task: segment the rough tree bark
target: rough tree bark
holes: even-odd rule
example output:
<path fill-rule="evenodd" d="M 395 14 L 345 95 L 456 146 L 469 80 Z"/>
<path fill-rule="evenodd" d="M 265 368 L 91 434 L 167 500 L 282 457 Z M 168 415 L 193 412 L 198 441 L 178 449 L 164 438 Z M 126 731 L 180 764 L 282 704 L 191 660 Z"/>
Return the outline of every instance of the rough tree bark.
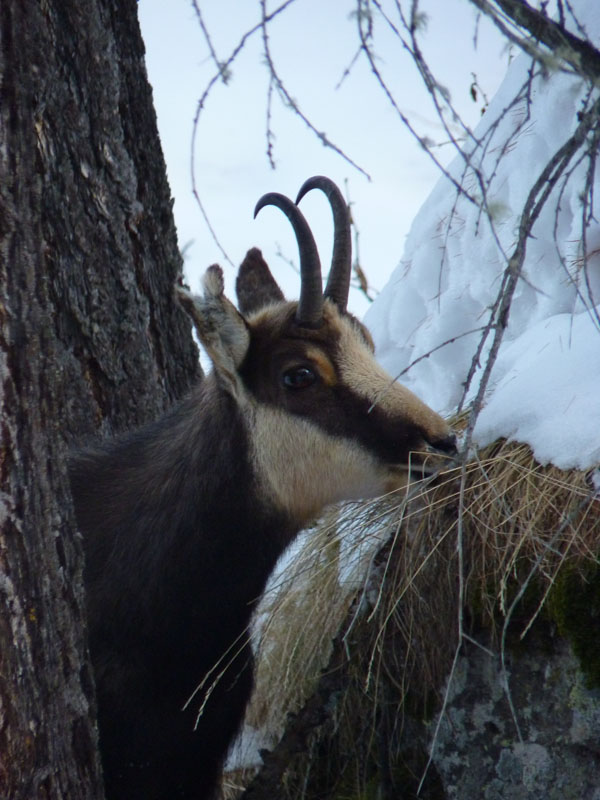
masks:
<path fill-rule="evenodd" d="M 101 798 L 102 790 L 93 717 L 93 689 L 84 633 L 84 601 L 81 583 L 82 555 L 74 524 L 66 471 L 67 448 L 100 430 L 104 436 L 155 417 L 187 388 L 198 372 L 197 355 L 185 317 L 172 300 L 172 286 L 180 269 L 170 198 L 145 69 L 135 0 L 3 0 L 0 6 L 0 797 L 4 800 L 46 798 Z"/>

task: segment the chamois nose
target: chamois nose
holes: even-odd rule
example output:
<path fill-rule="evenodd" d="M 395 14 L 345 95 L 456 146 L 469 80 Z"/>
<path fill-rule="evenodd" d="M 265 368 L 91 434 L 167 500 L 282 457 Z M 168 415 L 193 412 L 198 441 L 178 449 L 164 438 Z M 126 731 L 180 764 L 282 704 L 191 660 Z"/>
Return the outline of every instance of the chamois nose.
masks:
<path fill-rule="evenodd" d="M 442 438 L 437 438 L 433 440 L 429 440 L 429 445 L 436 450 L 452 455 L 456 454 L 457 450 L 457 442 L 455 434 L 452 433 Z"/>

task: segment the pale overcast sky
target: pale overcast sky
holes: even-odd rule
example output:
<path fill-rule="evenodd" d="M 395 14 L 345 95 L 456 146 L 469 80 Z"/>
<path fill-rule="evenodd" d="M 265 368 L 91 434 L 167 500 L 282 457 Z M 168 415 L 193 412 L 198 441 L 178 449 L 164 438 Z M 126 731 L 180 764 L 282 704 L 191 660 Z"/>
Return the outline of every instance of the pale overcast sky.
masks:
<path fill-rule="evenodd" d="M 256 200 L 266 191 L 280 191 L 293 197 L 305 178 L 324 173 L 348 189 L 360 235 L 360 260 L 373 286 L 380 289 L 401 258 L 405 238 L 413 218 L 439 176 L 437 168 L 407 130 L 376 83 L 364 55 L 357 60 L 347 78 L 336 88 L 359 47 L 354 1 L 295 0 L 269 27 L 269 40 L 275 65 L 289 92 L 318 130 L 323 132 L 371 176 L 371 182 L 332 151 L 324 147 L 297 116 L 274 98 L 272 114 L 275 172 L 266 157 L 266 117 L 268 82 L 260 29 L 251 37 L 232 67 L 229 85 L 217 81 L 205 105 L 197 132 L 195 176 L 200 196 L 224 249 L 237 266 L 250 246 L 259 245 L 287 295 L 298 296 L 298 279 L 276 250 L 297 261 L 297 251 L 290 225 L 278 209 L 264 209 L 255 222 L 251 216 Z M 180 247 L 193 242 L 186 251 L 186 268 L 192 289 L 197 290 L 201 273 L 211 262 L 221 263 L 226 272 L 228 291 L 231 295 L 235 271 L 225 260 L 212 239 L 192 194 L 190 155 L 193 122 L 197 103 L 216 70 L 190 0 L 139 0 L 139 13 L 147 50 L 147 63 L 175 206 Z M 476 125 L 483 100 L 473 101 L 470 92 L 472 73 L 491 98 L 505 72 L 509 57 L 505 45 L 485 18 L 479 20 L 469 0 L 422 0 L 420 7 L 429 15 L 421 46 L 437 81 L 449 88 L 455 106 L 467 124 Z M 392 90 L 396 101 L 420 135 L 441 143 L 447 139 L 409 55 L 387 24 L 380 18 L 375 20 L 377 66 Z M 260 20 L 259 0 L 216 0 L 200 3 L 218 60 L 225 62 L 244 34 Z M 314 191 L 301 204 L 318 241 L 325 272 L 329 262 L 331 229 L 329 208 L 322 194 Z M 356 290 L 351 296 L 350 307 L 361 316 L 369 305 Z M 446 164 L 456 151 L 448 144 L 436 148 L 436 155 Z M 394 2 L 383 3 L 393 22 L 399 25 Z"/>

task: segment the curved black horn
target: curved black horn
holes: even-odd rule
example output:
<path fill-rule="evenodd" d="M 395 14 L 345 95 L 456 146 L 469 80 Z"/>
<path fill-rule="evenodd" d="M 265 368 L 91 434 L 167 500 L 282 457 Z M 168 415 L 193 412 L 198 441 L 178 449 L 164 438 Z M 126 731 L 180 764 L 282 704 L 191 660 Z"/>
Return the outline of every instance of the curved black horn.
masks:
<path fill-rule="evenodd" d="M 299 325 L 306 327 L 318 327 L 322 321 L 323 292 L 320 261 L 315 241 L 307 221 L 294 203 L 284 195 L 277 193 L 268 193 L 259 199 L 256 205 L 254 213 L 255 217 L 262 208 L 268 205 L 274 205 L 284 212 L 292 224 L 298 244 L 301 276 L 301 289 L 296 318 Z"/>
<path fill-rule="evenodd" d="M 352 253 L 350 215 L 348 206 L 340 190 L 332 180 L 324 176 L 315 176 L 310 178 L 304 183 L 299 192 L 296 200 L 298 204 L 306 193 L 315 188 L 322 190 L 326 195 L 331 206 L 334 223 L 334 240 L 331 266 L 324 295 L 335 302 L 341 312 L 346 312 L 350 285 L 351 271 L 351 251 Z"/>

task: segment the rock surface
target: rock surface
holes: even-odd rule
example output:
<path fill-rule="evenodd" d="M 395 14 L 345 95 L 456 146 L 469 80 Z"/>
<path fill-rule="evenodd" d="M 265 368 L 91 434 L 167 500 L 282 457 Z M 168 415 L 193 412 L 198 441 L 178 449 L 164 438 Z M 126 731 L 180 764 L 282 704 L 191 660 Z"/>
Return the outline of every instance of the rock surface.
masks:
<path fill-rule="evenodd" d="M 578 663 L 566 641 L 558 637 L 551 642 L 551 652 L 547 652 L 547 642 L 536 642 L 517 655 L 507 655 L 506 672 L 503 671 L 499 656 L 472 646 L 457 661 L 453 676 L 447 687 L 447 704 L 441 719 L 437 717 L 427 724 L 430 744 L 434 739 L 433 764 L 443 784 L 445 797 L 460 800 L 479 798 L 486 800 L 600 800 L 600 690 L 588 688 Z"/>

